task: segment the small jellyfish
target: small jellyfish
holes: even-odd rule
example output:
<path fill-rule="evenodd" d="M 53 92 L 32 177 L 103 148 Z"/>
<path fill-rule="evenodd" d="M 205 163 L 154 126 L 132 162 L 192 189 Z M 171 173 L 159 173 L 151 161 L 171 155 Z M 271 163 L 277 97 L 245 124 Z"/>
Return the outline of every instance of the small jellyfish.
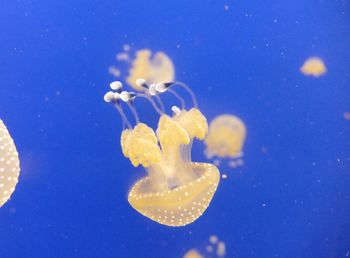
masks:
<path fill-rule="evenodd" d="M 226 114 L 227 115 L 220 115 L 213 119 L 209 126 L 209 132 L 205 140 L 206 148 L 205 153 L 208 158 L 211 158 L 215 156 L 222 158 L 226 157 L 235 158 L 243 156 L 242 149 L 246 135 L 246 128 L 242 120 L 235 116 Z"/>
<path fill-rule="evenodd" d="M 214 235 L 211 235 L 209 239 L 209 243 L 206 244 L 205 250 L 202 248 L 193 248 L 186 252 L 183 258 L 198 258 L 213 257 L 221 258 L 226 256 L 226 246 L 225 242 L 221 241 L 220 241 L 218 237 Z"/>
<path fill-rule="evenodd" d="M 135 52 L 135 58 L 131 58 L 129 53 L 130 49 L 130 45 L 124 45 L 123 48 L 124 52 L 118 53 L 116 57 L 117 61 L 123 61 L 127 62 L 128 66 L 128 75 L 126 80 L 130 86 L 139 91 L 144 91 L 143 87 L 136 83 L 138 78 L 142 78 L 149 84 L 156 84 L 162 82 L 170 82 L 175 80 L 175 69 L 172 61 L 168 55 L 161 51 L 153 53 L 150 49 L 142 49 Z M 120 69 L 113 66 L 109 67 L 109 73 L 116 77 L 120 77 L 121 75 Z M 124 46 L 128 46 L 127 48 Z"/>
<path fill-rule="evenodd" d="M 0 118 L 0 207 L 4 205 L 10 198 L 15 189 L 18 179 L 20 170 L 19 163 L 19 159 L 17 151 L 14 142 L 9 133 L 5 125 Z"/>
<path fill-rule="evenodd" d="M 131 69 L 129 71 L 129 75 L 126 80 L 134 89 L 139 90 L 143 90 L 136 82 L 138 78 L 142 78 L 149 84 L 154 84 L 162 82 L 170 82 L 174 81 L 175 75 L 174 65 L 169 57 L 163 52 L 157 52 L 153 55 L 150 49 L 144 49 L 136 52 L 136 58 L 133 60 Z"/>
<path fill-rule="evenodd" d="M 326 73 L 327 69 L 323 61 L 323 60 L 318 57 L 309 57 L 304 63 L 300 69 L 300 70 L 304 75 L 308 75 L 316 77 L 318 77 Z"/>
<path fill-rule="evenodd" d="M 108 92 L 104 97 L 105 101 L 114 104 L 121 116 L 126 127 L 121 133 L 121 144 L 123 155 L 128 158 L 135 167 L 142 165 L 148 174 L 135 183 L 128 194 L 128 201 L 133 208 L 143 215 L 161 224 L 169 226 L 184 226 L 193 222 L 201 216 L 209 205 L 217 188 L 220 178 L 220 173 L 214 165 L 207 163 L 191 162 L 191 148 L 194 139 L 203 140 L 208 130 L 207 120 L 199 110 L 195 99 L 193 99 L 193 107 L 187 110 L 173 106 L 173 115 L 167 115 L 154 100 L 152 96 L 164 93 L 177 85 L 184 87 L 193 98 L 192 92 L 187 86 L 178 82 L 166 83 L 160 83 L 152 87 L 143 80 L 136 80 L 138 84 L 152 92 L 148 94 L 122 91 L 122 83 L 114 82 L 110 85 L 113 91 Z M 156 132 L 145 123 L 140 122 L 134 103 L 140 97 L 147 98 L 160 116 Z M 134 115 L 136 125 L 132 126 L 124 113 L 121 102 L 126 103 Z"/>
<path fill-rule="evenodd" d="M 183 257 L 184 258 L 204 258 L 204 256 L 202 256 L 196 249 L 192 249 L 188 251 Z"/>

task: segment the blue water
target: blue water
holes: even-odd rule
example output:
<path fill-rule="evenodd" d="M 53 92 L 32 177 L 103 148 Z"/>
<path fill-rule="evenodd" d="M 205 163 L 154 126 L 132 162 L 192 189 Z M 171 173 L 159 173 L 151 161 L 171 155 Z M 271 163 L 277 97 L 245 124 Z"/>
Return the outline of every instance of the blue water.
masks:
<path fill-rule="evenodd" d="M 15 140 L 21 159 L 20 181 L 12 198 L 0 211 L 0 258 L 35 257 L 122 257 L 179 258 L 190 248 L 203 246 L 210 234 L 217 234 L 227 245 L 227 257 L 242 258 L 348 257 L 350 253 L 350 123 L 342 115 L 350 110 L 350 4 L 347 0 L 332 1 L 311 0 L 263 1 L 86 1 L 2 0 L 0 11 L 0 114 Z M 109 65 L 116 65 L 115 56 L 126 42 L 135 49 L 146 48 L 167 53 L 174 61 L 177 78 L 191 86 L 196 93 L 202 111 L 209 120 L 222 113 L 236 114 L 246 123 L 248 133 L 244 151 L 244 165 L 238 169 L 221 168 L 229 177 L 221 183 L 208 210 L 193 224 L 180 228 L 165 227 L 144 217 L 131 208 L 127 201 L 127 193 L 134 182 L 144 175 L 141 169 L 136 169 L 122 156 L 119 144 L 121 122 L 115 110 L 104 102 L 102 98 L 113 78 L 107 72 Z M 304 76 L 298 70 L 305 59 L 315 54 L 325 60 L 328 70 L 326 75 L 317 79 Z M 205 162 L 202 143 L 196 142 L 192 159 Z M 154 123 L 157 114 L 143 111 L 143 119 Z"/>

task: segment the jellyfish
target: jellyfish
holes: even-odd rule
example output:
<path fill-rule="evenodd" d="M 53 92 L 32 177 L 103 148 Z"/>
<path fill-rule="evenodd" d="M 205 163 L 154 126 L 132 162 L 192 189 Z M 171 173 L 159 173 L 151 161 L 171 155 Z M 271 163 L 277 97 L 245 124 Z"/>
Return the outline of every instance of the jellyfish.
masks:
<path fill-rule="evenodd" d="M 2 120 L 0 118 L 0 207 L 2 207 L 10 198 L 15 189 L 18 179 L 20 170 L 19 163 L 19 159 L 15 144 Z"/>
<path fill-rule="evenodd" d="M 246 128 L 242 120 L 238 117 L 231 115 L 225 114 L 218 116 L 212 120 L 209 126 L 209 133 L 205 139 L 205 143 L 207 148 L 205 152 L 208 158 L 215 156 L 222 157 L 238 157 L 243 155 L 242 149 L 246 135 Z"/>
<path fill-rule="evenodd" d="M 206 117 L 199 110 L 196 100 L 193 98 L 193 107 L 188 109 L 172 106 L 173 115 L 166 114 L 152 98 L 147 96 L 143 93 L 138 93 L 123 91 L 121 82 L 114 82 L 110 85 L 113 91 L 108 91 L 104 97 L 105 101 L 113 104 L 120 114 L 125 128 L 121 134 L 121 147 L 123 155 L 130 160 L 134 167 L 142 165 L 148 174 L 133 185 L 128 195 L 128 201 L 135 210 L 152 220 L 167 226 L 184 226 L 193 222 L 199 218 L 209 206 L 220 180 L 220 173 L 214 165 L 207 163 L 191 162 L 191 150 L 194 139 L 203 140 L 207 134 L 208 128 Z M 159 120 L 156 132 L 145 123 L 140 121 L 134 103 L 139 97 L 146 97 L 159 115 Z M 143 80 L 138 80 L 137 84 L 141 85 L 156 94 L 162 94 L 176 86 L 177 82 L 165 83 L 159 83 L 153 88 Z M 125 114 L 121 103 L 126 103 L 136 119 L 134 127 Z M 184 84 L 179 84 L 186 89 L 195 98 L 189 88 Z"/>
<path fill-rule="evenodd" d="M 242 120 L 235 116 L 227 114 L 223 114 L 216 117 L 212 120 L 209 126 L 209 132 L 204 141 L 206 146 L 205 154 L 208 159 L 215 157 L 224 158 L 230 158 L 228 165 L 232 168 L 243 165 L 243 161 L 241 158 L 243 154 L 242 150 L 246 135 L 246 128 Z M 214 164 L 220 165 L 221 161 L 218 159 L 214 159 Z"/>
<path fill-rule="evenodd" d="M 221 241 L 216 235 L 212 235 L 209 239 L 209 243 L 206 244 L 205 251 L 204 248 L 193 248 L 186 252 L 183 258 L 199 258 L 212 257 L 216 257 L 221 258 L 226 256 L 226 246 L 225 242 Z"/>
<path fill-rule="evenodd" d="M 183 257 L 184 258 L 204 258 L 204 256 L 202 256 L 196 249 L 192 249 L 187 252 L 186 253 Z"/>
<path fill-rule="evenodd" d="M 300 69 L 300 70 L 304 75 L 308 75 L 316 77 L 318 77 L 326 73 L 327 69 L 323 61 L 323 60 L 318 57 L 309 57 L 304 63 Z"/>
<path fill-rule="evenodd" d="M 130 49 L 130 45 L 124 45 L 123 48 L 124 52 L 118 53 L 116 57 L 118 61 L 124 61 L 128 63 L 128 75 L 126 79 L 127 83 L 136 90 L 143 91 L 143 87 L 136 83 L 138 78 L 142 78 L 149 84 L 154 84 L 162 82 L 170 82 L 174 81 L 175 77 L 175 69 L 172 61 L 168 55 L 162 51 L 159 51 L 154 53 L 149 49 L 143 49 L 136 51 L 134 59 L 131 59 L 129 53 Z M 121 70 L 111 65 L 109 68 L 109 73 L 116 77 L 121 76 Z"/>

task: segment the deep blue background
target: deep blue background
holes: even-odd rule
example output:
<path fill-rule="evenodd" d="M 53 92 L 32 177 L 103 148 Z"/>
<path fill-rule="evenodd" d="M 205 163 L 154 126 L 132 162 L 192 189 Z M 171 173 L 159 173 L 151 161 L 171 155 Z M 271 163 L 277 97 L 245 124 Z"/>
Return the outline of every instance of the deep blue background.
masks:
<path fill-rule="evenodd" d="M 242 258 L 301 257 L 345 257 L 350 255 L 350 122 L 343 119 L 343 113 L 350 110 L 350 4 L 347 0 L 225 1 L 95 1 L 1 0 L 0 15 L 0 118 L 4 120 L 17 144 L 22 168 L 19 184 L 12 198 L 0 211 L 0 258 L 25 257 L 181 257 L 189 248 L 203 245 L 210 234 L 216 234 L 226 242 L 228 257 Z M 178 79 L 190 85 L 196 93 L 202 110 L 209 120 L 220 113 L 232 113 L 242 117 L 248 129 L 243 168 L 234 170 L 223 167 L 229 178 L 222 182 L 209 209 L 194 224 L 181 228 L 168 228 L 146 219 L 132 209 L 127 202 L 127 190 L 144 172 L 135 168 L 121 154 L 119 143 L 121 123 L 115 110 L 101 99 L 113 78 L 106 72 L 109 66 L 116 63 L 114 57 L 124 43 L 133 44 L 133 49 L 148 48 L 165 51 L 174 61 Z M 326 76 L 316 79 L 301 75 L 299 68 L 305 59 L 316 54 L 325 60 L 328 69 Z M 197 143 L 194 149 L 194 160 L 203 160 L 203 144 Z M 156 116 L 151 114 L 143 118 L 154 120 Z"/>

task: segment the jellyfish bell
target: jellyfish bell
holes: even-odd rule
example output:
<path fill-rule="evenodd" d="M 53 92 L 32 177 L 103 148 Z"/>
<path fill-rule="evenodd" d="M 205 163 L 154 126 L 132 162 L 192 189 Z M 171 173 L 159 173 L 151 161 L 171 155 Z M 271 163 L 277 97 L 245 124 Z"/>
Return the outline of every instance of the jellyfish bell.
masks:
<path fill-rule="evenodd" d="M 126 79 L 129 85 L 133 87 L 136 90 L 141 91 L 145 89 L 143 87 L 136 83 L 137 79 L 142 78 L 149 84 L 155 84 L 161 82 L 167 82 L 174 81 L 175 75 L 175 69 L 172 60 L 164 52 L 160 51 L 153 54 L 151 50 L 147 49 L 137 50 L 135 59 L 132 62 L 131 68 L 129 71 L 129 75 Z"/>
<path fill-rule="evenodd" d="M 183 257 L 184 258 L 204 258 L 204 256 L 202 256 L 196 249 L 192 249 L 185 253 Z"/>
<path fill-rule="evenodd" d="M 324 62 L 321 58 L 313 56 L 305 60 L 305 61 L 300 69 L 301 72 L 305 75 L 309 76 L 318 77 L 325 74 L 328 71 Z"/>
<path fill-rule="evenodd" d="M 207 120 L 197 107 L 187 110 L 173 106 L 174 114 L 170 116 L 161 112 L 156 132 L 145 123 L 139 122 L 132 128 L 127 128 L 122 131 L 121 138 L 121 144 L 123 155 L 128 158 L 135 167 L 142 165 L 148 174 L 135 183 L 128 194 L 128 201 L 133 208 L 143 215 L 161 224 L 169 226 L 184 226 L 193 222 L 201 216 L 208 207 L 219 184 L 220 174 L 217 168 L 213 164 L 192 162 L 191 153 L 192 144 L 194 139 L 203 140 L 208 132 Z"/>
<path fill-rule="evenodd" d="M 0 118 L 0 207 L 4 205 L 10 198 L 15 189 L 18 179 L 20 170 L 18 153 L 15 144 L 2 120 Z"/>
<path fill-rule="evenodd" d="M 235 158 L 242 156 L 242 148 L 245 140 L 246 134 L 246 128 L 242 120 L 238 117 L 231 115 L 226 114 L 215 117 L 212 121 L 209 126 L 209 132 L 204 141 L 206 145 L 206 150 L 205 152 L 208 158 L 215 156 L 221 157 L 222 158 L 226 157 Z"/>

